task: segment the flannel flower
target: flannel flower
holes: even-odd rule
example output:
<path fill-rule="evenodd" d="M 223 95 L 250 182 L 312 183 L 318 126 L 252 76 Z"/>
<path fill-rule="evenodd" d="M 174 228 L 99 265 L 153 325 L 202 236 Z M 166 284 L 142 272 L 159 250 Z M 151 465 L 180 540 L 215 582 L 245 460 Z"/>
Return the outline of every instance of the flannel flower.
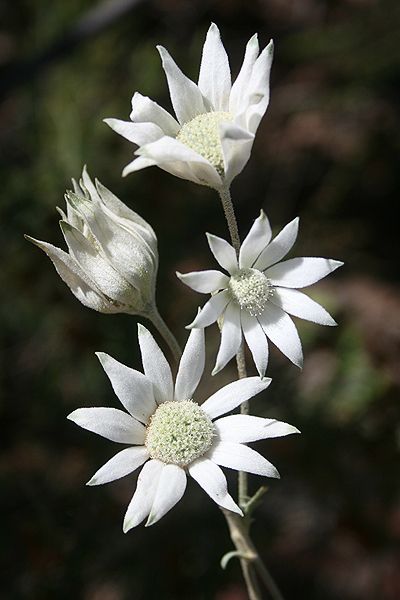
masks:
<path fill-rule="evenodd" d="M 213 374 L 219 372 L 237 352 L 242 342 L 242 333 L 251 352 L 259 374 L 263 377 L 267 367 L 269 354 L 267 337 L 295 364 L 301 368 L 303 360 L 301 343 L 291 315 L 323 325 L 333 326 L 337 324 L 323 307 L 298 290 L 317 282 L 342 265 L 340 261 L 330 259 L 310 257 L 294 258 L 280 262 L 291 249 L 297 237 L 298 229 L 298 217 L 292 221 L 271 241 L 271 227 L 265 214 L 262 210 L 241 246 L 238 260 L 233 247 L 225 240 L 207 233 L 209 246 L 218 263 L 228 274 L 213 270 L 183 274 L 177 273 L 178 277 L 187 285 L 198 292 L 213 294 L 188 328 L 204 328 L 223 317 L 220 345 Z"/>
<path fill-rule="evenodd" d="M 273 52 L 272 40 L 260 54 L 257 34 L 248 41 L 241 70 L 232 86 L 229 62 L 216 25 L 212 23 L 207 34 L 203 50 L 198 83 L 196 84 L 184 75 L 165 48 L 158 46 L 169 88 L 170 96 L 176 119 L 152 100 L 137 93 L 132 97 L 131 123 L 115 119 L 105 119 L 106 123 L 118 133 L 139 147 L 135 153 L 137 157 L 124 168 L 123 175 L 154 165 L 176 176 L 217 189 L 229 186 L 234 177 L 240 173 L 249 159 L 256 131 L 269 103 L 269 78 Z"/>
<path fill-rule="evenodd" d="M 218 505 L 239 514 L 243 514 L 228 492 L 226 479 L 219 465 L 270 477 L 280 477 L 274 466 L 254 450 L 244 444 L 248 442 L 298 433 L 297 429 L 285 423 L 274 420 L 239 414 L 218 418 L 266 388 L 272 380 L 252 377 L 230 383 L 209 397 L 201 406 L 192 399 L 204 369 L 205 354 L 204 331 L 198 328 L 191 332 L 180 362 L 175 384 L 167 361 L 151 334 L 139 324 L 139 338 L 144 374 L 125 366 L 105 353 L 97 354 L 116 394 L 127 412 L 111 408 L 82 408 L 76 410 L 67 417 L 80 426 L 113 441 L 130 446 L 119 452 L 95 473 L 87 485 L 100 485 L 120 478 L 143 466 L 138 478 L 136 490 L 126 512 L 123 528 L 125 533 L 147 518 L 147 526 L 154 524 L 178 502 L 185 491 L 188 473 Z"/>
<path fill-rule="evenodd" d="M 155 300 L 155 287 L 158 264 L 157 238 L 151 226 L 135 212 L 131 210 L 97 180 L 95 186 L 84 168 L 79 185 L 73 180 L 74 191 L 68 191 L 65 196 L 67 206 L 66 213 L 58 208 L 62 218 L 59 224 L 70 252 L 66 252 L 49 243 L 26 236 L 26 238 L 44 251 L 52 261 L 59 275 L 83 305 L 103 313 L 126 313 L 147 316 L 154 312 Z"/>

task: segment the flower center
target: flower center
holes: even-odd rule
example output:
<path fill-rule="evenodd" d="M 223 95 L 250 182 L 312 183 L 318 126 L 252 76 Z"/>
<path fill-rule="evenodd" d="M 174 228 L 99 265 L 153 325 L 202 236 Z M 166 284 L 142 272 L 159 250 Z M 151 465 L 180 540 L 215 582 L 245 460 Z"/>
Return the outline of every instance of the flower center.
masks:
<path fill-rule="evenodd" d="M 229 291 L 232 299 L 239 305 L 241 309 L 246 310 L 252 316 L 257 316 L 262 314 L 267 303 L 273 292 L 273 287 L 269 279 L 259 270 L 250 268 L 240 269 L 235 275 L 230 278 L 228 286 Z"/>
<path fill-rule="evenodd" d="M 220 137 L 219 126 L 222 122 L 233 121 L 233 114 L 222 111 L 218 111 L 201 114 L 182 126 L 177 136 L 177 139 L 195 151 L 209 161 L 216 169 L 220 175 L 224 175 L 224 162 L 221 142 Z"/>
<path fill-rule="evenodd" d="M 205 453 L 211 446 L 214 433 L 214 427 L 210 419 L 200 406 L 191 400 L 166 402 L 160 405 L 153 415 L 147 430 L 145 444 L 150 454 L 151 458 L 158 459 L 165 463 L 171 463 L 184 467 Z"/>

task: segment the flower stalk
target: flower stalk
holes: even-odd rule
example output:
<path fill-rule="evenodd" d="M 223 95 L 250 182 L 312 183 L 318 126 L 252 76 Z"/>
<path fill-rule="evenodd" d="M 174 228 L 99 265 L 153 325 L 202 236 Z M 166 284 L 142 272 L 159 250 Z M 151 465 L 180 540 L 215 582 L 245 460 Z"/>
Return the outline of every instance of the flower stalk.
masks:
<path fill-rule="evenodd" d="M 174 361 L 177 366 L 179 362 L 182 355 L 181 349 L 175 337 L 159 313 L 156 307 L 154 306 L 151 312 L 149 312 L 147 316 L 159 333 L 166 343 L 169 348 L 174 360 Z"/>
<path fill-rule="evenodd" d="M 280 591 L 261 559 L 251 539 L 249 532 L 249 523 L 247 518 L 241 518 L 229 511 L 222 509 L 227 522 L 232 542 L 237 548 L 243 574 L 246 584 L 250 600 L 262 600 L 263 596 L 256 575 L 262 582 L 265 588 L 268 592 L 272 600 L 284 600 Z"/>
<path fill-rule="evenodd" d="M 272 577 L 260 557 L 250 537 L 250 523 L 248 518 L 242 519 L 231 512 L 223 510 L 224 515 L 228 525 L 232 541 L 240 555 L 240 563 L 250 600 L 262 600 L 262 597 L 256 574 L 260 577 L 273 600 L 284 600 Z M 227 186 L 220 189 L 219 193 L 230 235 L 232 244 L 238 258 L 241 246 L 237 222 L 230 192 L 230 188 Z M 246 472 L 238 471 L 238 504 L 244 510 L 250 503 L 248 492 L 248 477 Z M 237 370 L 239 379 L 247 377 L 247 373 L 244 349 L 244 342 L 242 342 L 236 356 Z M 240 405 L 240 414 L 245 415 L 249 414 L 249 400 Z"/>
<path fill-rule="evenodd" d="M 238 227 L 229 187 L 225 186 L 219 190 L 220 197 L 228 227 L 232 244 L 238 258 L 240 249 L 240 239 Z M 240 471 L 238 477 L 238 498 L 239 504 L 242 508 L 248 501 L 248 488 L 247 473 Z M 243 341 L 236 356 L 238 375 L 239 379 L 247 377 L 247 373 Z M 246 402 L 241 405 L 240 410 L 241 414 L 249 415 L 249 402 Z"/>

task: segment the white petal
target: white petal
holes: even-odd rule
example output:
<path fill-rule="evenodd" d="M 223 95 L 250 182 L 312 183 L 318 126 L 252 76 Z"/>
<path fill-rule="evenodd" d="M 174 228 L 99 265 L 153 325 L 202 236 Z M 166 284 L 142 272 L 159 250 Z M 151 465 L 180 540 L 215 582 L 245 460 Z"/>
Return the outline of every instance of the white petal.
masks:
<path fill-rule="evenodd" d="M 195 162 L 202 163 L 205 165 L 209 165 L 208 161 L 202 156 L 178 140 L 168 136 L 164 136 L 156 141 L 148 144 L 140 148 L 136 151 L 137 155 L 156 160 L 159 165 L 176 161 L 181 162 Z"/>
<path fill-rule="evenodd" d="M 154 142 L 141 147 L 136 152 L 136 154 L 152 161 L 160 167 L 169 172 L 179 177 L 216 188 L 221 187 L 222 181 L 220 176 L 214 166 L 202 156 L 175 138 L 165 136 Z M 146 163 L 136 168 L 132 163 L 124 169 L 124 173 L 151 165 Z"/>
<path fill-rule="evenodd" d="M 210 103 L 214 111 L 228 111 L 229 107 L 229 96 L 231 88 L 231 77 L 228 58 L 220 37 L 220 33 L 216 25 L 212 23 L 208 31 L 203 49 L 198 85 L 200 90 Z"/>
<path fill-rule="evenodd" d="M 91 486 L 104 484 L 121 478 L 131 473 L 143 464 L 149 457 L 148 449 L 143 446 L 133 447 L 122 450 L 114 456 L 98 470 L 88 482 L 87 485 Z"/>
<path fill-rule="evenodd" d="M 219 125 L 221 143 L 224 162 L 224 184 L 229 186 L 232 181 L 243 169 L 249 160 L 254 139 L 254 135 L 243 128 L 237 123 L 228 123 L 224 122 Z"/>
<path fill-rule="evenodd" d="M 104 437 L 114 442 L 128 444 L 144 444 L 146 430 L 144 426 L 131 416 L 120 410 L 112 408 L 102 407 L 84 408 L 78 409 L 69 414 L 67 418 L 81 427 Z"/>
<path fill-rule="evenodd" d="M 256 60 L 253 67 L 251 76 L 247 90 L 247 109 L 245 113 L 246 124 L 249 131 L 255 134 L 261 119 L 265 112 L 268 106 L 270 93 L 269 84 L 270 73 L 273 56 L 273 42 L 271 41 Z"/>
<path fill-rule="evenodd" d="M 270 477 L 279 478 L 279 474 L 277 470 L 272 464 L 256 451 L 244 445 L 233 442 L 219 442 L 207 453 L 211 460 L 222 466 L 240 471 L 244 471 L 250 473 Z"/>
<path fill-rule="evenodd" d="M 102 120 L 117 133 L 129 141 L 140 146 L 157 140 L 162 137 L 163 137 L 164 133 L 158 126 L 153 123 L 137 123 L 127 122 L 113 118 L 109 118 Z"/>
<path fill-rule="evenodd" d="M 186 488 L 187 481 L 185 471 L 178 465 L 168 464 L 163 467 L 158 483 L 153 502 L 148 519 L 146 523 L 146 527 L 154 524 L 164 516 L 182 497 Z"/>
<path fill-rule="evenodd" d="M 141 270 L 147 271 L 157 263 L 154 252 L 142 236 L 143 231 L 149 239 L 148 232 L 142 226 L 131 222 L 127 224 L 125 219 L 118 216 L 109 211 L 107 207 L 100 199 L 92 201 L 80 196 L 69 196 L 68 201 L 79 212 L 101 249 L 96 253 L 103 255 L 105 260 L 113 266 L 116 272 L 126 279 L 135 289 L 143 288 Z"/>
<path fill-rule="evenodd" d="M 214 167 L 208 162 L 201 163 L 195 162 L 187 162 L 178 160 L 170 160 L 163 162 L 161 158 L 151 158 L 143 156 L 136 158 L 124 168 L 122 174 L 124 177 L 131 173 L 156 165 L 165 171 L 177 177 L 191 181 L 201 185 L 206 185 L 218 189 L 222 184 L 222 180 Z M 147 148 L 147 146 L 141 149 Z"/>
<path fill-rule="evenodd" d="M 153 253 L 157 253 L 157 239 L 153 228 L 137 213 L 128 207 L 107 188 L 100 182 L 96 179 L 96 188 L 104 206 L 116 216 L 123 221 L 123 225 L 131 231 L 139 232 L 141 236 L 153 252 Z"/>
<path fill-rule="evenodd" d="M 269 302 L 265 308 L 263 314 L 258 317 L 259 321 L 267 336 L 279 349 L 287 357 L 296 365 L 302 369 L 303 357 L 301 344 L 297 330 L 291 318 L 283 310 Z"/>
<path fill-rule="evenodd" d="M 263 210 L 261 210 L 260 215 L 255 221 L 241 246 L 239 256 L 239 264 L 240 268 L 248 268 L 252 267 L 264 249 L 268 244 L 271 238 L 271 229 L 269 221 Z"/>
<path fill-rule="evenodd" d="M 241 324 L 246 342 L 251 352 L 260 377 L 264 377 L 268 362 L 269 352 L 267 339 L 263 330 L 256 317 L 252 317 L 250 314 L 243 310 L 241 313 Z"/>
<path fill-rule="evenodd" d="M 99 359 L 104 370 L 109 378 L 115 393 L 123 405 L 129 412 L 134 417 L 143 423 L 147 424 L 150 417 L 155 411 L 157 407 L 154 397 L 152 382 L 143 374 L 120 363 L 106 353 L 98 352 L 96 354 Z"/>
<path fill-rule="evenodd" d="M 181 125 L 191 120 L 198 115 L 207 112 L 207 108 L 200 90 L 197 85 L 183 74 L 166 49 L 161 46 L 156 46 L 159 52 L 161 57 L 164 71 L 166 75 L 172 104 L 177 118 Z"/>
<path fill-rule="evenodd" d="M 206 271 L 186 273 L 187 274 L 176 273 L 177 276 L 181 281 L 194 290 L 201 293 L 211 293 L 227 287 L 229 282 L 229 277 L 219 271 L 213 270 L 206 270 Z"/>
<path fill-rule="evenodd" d="M 158 404 L 167 401 L 173 400 L 173 380 L 170 367 L 163 353 L 159 347 L 151 333 L 142 325 L 138 323 L 138 336 L 141 353 L 144 372 L 146 377 L 153 385 L 153 390 L 155 399 Z"/>
<path fill-rule="evenodd" d="M 313 284 L 326 276 L 344 264 L 340 261 L 331 259 L 308 257 L 299 257 L 282 262 L 268 269 L 265 274 L 271 281 L 273 285 L 285 287 L 301 288 Z"/>
<path fill-rule="evenodd" d="M 136 92 L 132 99 L 132 110 L 130 117 L 133 122 L 144 123 L 154 123 L 167 135 L 174 137 L 179 133 L 180 126 L 176 120 L 164 109 L 151 99 Z"/>
<path fill-rule="evenodd" d="M 264 270 L 281 260 L 290 250 L 295 243 L 298 233 L 299 218 L 297 217 L 284 227 L 274 239 L 265 249 L 260 255 L 254 264 L 254 268 L 261 270 Z"/>
<path fill-rule="evenodd" d="M 240 308 L 232 301 L 227 307 L 224 314 L 221 336 L 221 341 L 212 375 L 216 374 L 225 367 L 228 362 L 235 356 L 239 349 L 242 339 L 242 334 L 240 316 Z"/>
<path fill-rule="evenodd" d="M 230 300 L 229 291 L 225 290 L 213 296 L 209 300 L 200 311 L 192 323 L 186 327 L 191 328 L 198 327 L 203 328 L 215 322 L 221 315 Z"/>
<path fill-rule="evenodd" d="M 207 233 L 206 235 L 211 251 L 216 259 L 220 266 L 226 270 L 231 274 L 235 273 L 238 269 L 238 263 L 236 253 L 234 248 L 225 240 L 219 237 L 212 234 Z"/>
<path fill-rule="evenodd" d="M 267 388 L 271 382 L 271 378 L 247 377 L 233 382 L 223 387 L 206 400 L 201 407 L 208 415 L 212 419 L 231 411 L 241 404 Z"/>
<path fill-rule="evenodd" d="M 125 167 L 122 172 L 122 176 L 124 177 L 131 173 L 156 165 L 157 161 L 155 159 L 147 158 L 142 156 L 138 156 L 140 157 L 136 158 Z"/>
<path fill-rule="evenodd" d="M 192 161 L 190 162 L 174 161 L 176 162 L 166 162 L 158 165 L 160 168 L 173 175 L 196 183 L 200 185 L 204 185 L 218 190 L 222 186 L 222 181 L 221 177 L 213 165 L 207 161 L 203 162 Z"/>
<path fill-rule="evenodd" d="M 83 192 L 87 191 L 93 201 L 100 201 L 97 191 L 96 187 L 91 179 L 87 170 L 86 165 L 82 169 L 82 177 L 79 183 L 80 187 L 83 191 Z M 81 195 L 79 190 L 77 195 Z"/>
<path fill-rule="evenodd" d="M 323 325 L 332 326 L 336 325 L 335 321 L 323 307 L 303 293 L 295 289 L 277 287 L 271 297 L 271 301 L 288 313 L 297 317 Z"/>
<path fill-rule="evenodd" d="M 188 469 L 190 474 L 205 491 L 219 506 L 243 516 L 242 512 L 228 492 L 226 478 L 219 466 L 207 458 L 200 458 L 189 465 Z"/>
<path fill-rule="evenodd" d="M 247 98 L 248 87 L 250 80 L 254 64 L 259 54 L 259 47 L 257 34 L 254 34 L 247 44 L 244 59 L 239 73 L 231 89 L 229 105 L 229 111 L 234 114 L 238 114 L 245 111 L 247 103 L 243 101 Z"/>
<path fill-rule="evenodd" d="M 96 284 L 103 294 L 125 305 L 129 305 L 132 301 L 133 288 L 129 283 L 97 249 L 88 240 L 80 231 L 66 222 L 61 221 L 60 225 L 71 254 L 81 267 Z"/>
<path fill-rule="evenodd" d="M 191 331 L 180 361 L 175 386 L 175 400 L 180 401 L 188 400 L 192 398 L 200 380 L 204 370 L 205 360 L 205 348 L 204 329 L 196 329 Z"/>
<path fill-rule="evenodd" d="M 129 504 L 124 518 L 123 531 L 125 533 L 142 522 L 149 514 L 154 500 L 161 473 L 165 464 L 157 460 L 149 460 L 144 466 L 138 478 L 136 490 Z"/>
<path fill-rule="evenodd" d="M 226 442 L 246 443 L 268 438 L 282 437 L 290 434 L 299 433 L 298 429 L 286 423 L 278 421 L 274 419 L 268 419 L 247 415 L 231 415 L 217 420 L 214 425 L 221 441 Z"/>
<path fill-rule="evenodd" d="M 44 251 L 51 260 L 57 272 L 61 278 L 68 286 L 75 296 L 83 305 L 103 313 L 108 313 L 121 312 L 120 308 L 115 307 L 97 287 L 95 283 L 91 280 L 74 259 L 67 253 L 51 244 L 35 239 L 29 236 L 24 236 L 30 241 Z"/>

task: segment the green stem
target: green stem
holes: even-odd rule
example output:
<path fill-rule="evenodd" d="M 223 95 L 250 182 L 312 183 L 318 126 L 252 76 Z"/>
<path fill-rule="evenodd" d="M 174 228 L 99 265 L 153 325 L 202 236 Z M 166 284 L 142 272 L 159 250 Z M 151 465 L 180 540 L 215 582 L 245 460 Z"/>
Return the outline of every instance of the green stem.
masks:
<path fill-rule="evenodd" d="M 248 521 L 235 513 L 222 509 L 229 528 L 231 539 L 240 556 L 240 561 L 250 600 L 263 600 L 264 597 L 260 590 L 256 574 L 263 583 L 269 594 L 272 600 L 284 600 L 280 591 L 261 559 L 250 537 Z"/>
<path fill-rule="evenodd" d="M 237 257 L 239 257 L 240 247 L 240 238 L 238 230 L 237 222 L 232 201 L 229 187 L 224 187 L 219 190 L 220 196 L 230 235 L 232 244 L 236 252 Z M 238 477 L 238 497 L 239 505 L 242 507 L 248 502 L 248 482 L 247 473 L 240 471 Z M 239 379 L 247 377 L 247 373 L 243 341 L 236 356 L 236 358 L 238 375 Z M 247 415 L 249 412 L 249 402 L 247 401 L 241 404 L 240 413 Z"/>
<path fill-rule="evenodd" d="M 233 544 L 240 554 L 240 562 L 250 600 L 262 600 L 262 595 L 257 577 L 262 581 L 272 600 L 283 600 L 283 597 L 273 579 L 261 559 L 250 537 L 250 519 L 241 518 L 236 514 L 229 511 L 223 510 L 229 529 Z M 237 223 L 229 187 L 227 186 L 218 190 L 226 219 L 232 243 L 238 258 L 240 250 L 240 240 Z M 238 480 L 238 499 L 240 507 L 245 509 L 249 502 L 247 473 L 239 471 Z M 244 350 L 244 343 L 242 343 L 236 357 L 238 375 L 239 379 L 247 377 L 247 373 Z M 249 401 L 241 404 L 240 413 L 245 415 L 249 414 Z"/>
<path fill-rule="evenodd" d="M 163 338 L 168 346 L 173 356 L 176 365 L 178 365 L 182 354 L 180 347 L 175 337 L 162 318 L 155 306 L 150 313 L 146 315 Z"/>

